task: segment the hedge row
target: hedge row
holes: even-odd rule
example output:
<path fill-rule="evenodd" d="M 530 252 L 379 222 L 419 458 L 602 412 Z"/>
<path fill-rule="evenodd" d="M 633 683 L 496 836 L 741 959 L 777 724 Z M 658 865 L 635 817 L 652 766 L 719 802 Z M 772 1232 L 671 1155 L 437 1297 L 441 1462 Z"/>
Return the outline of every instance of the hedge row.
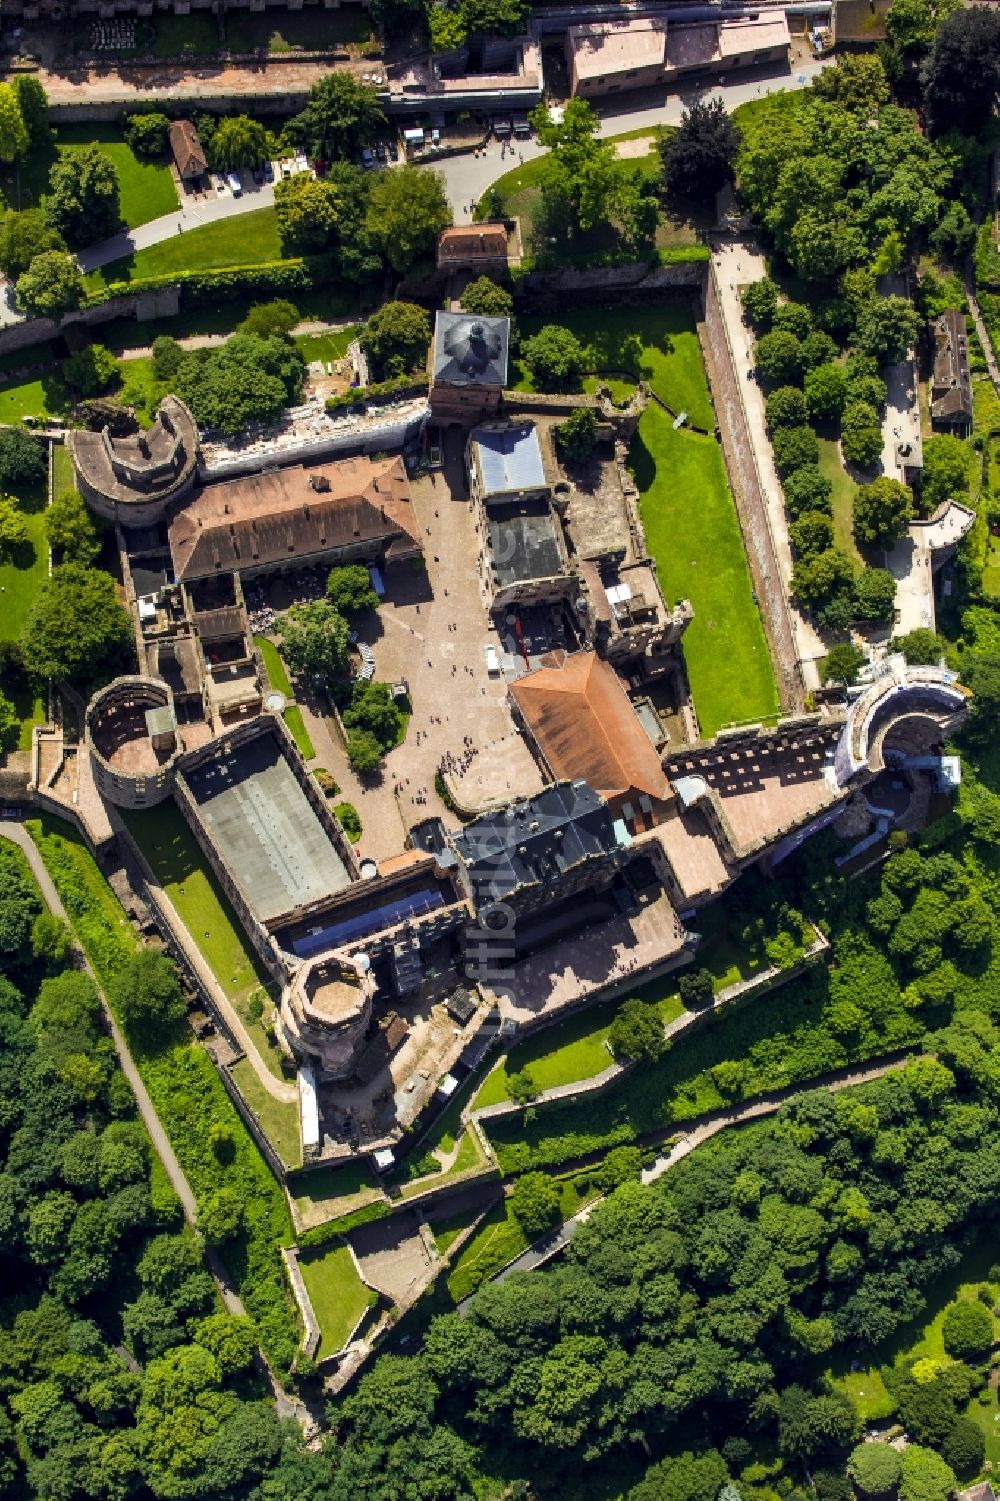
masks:
<path fill-rule="evenodd" d="M 652 268 L 674 265 L 707 263 L 711 257 L 709 247 L 700 245 L 678 246 L 656 250 L 645 256 L 636 256 L 633 252 L 623 249 L 577 254 L 570 252 L 547 252 L 535 257 L 525 257 L 518 267 L 513 268 L 512 274 L 522 276 L 530 272 L 569 268 L 583 270 L 609 268 L 645 264 Z"/>
<path fill-rule="evenodd" d="M 989 289 L 995 292 L 1000 292 L 1000 253 L 994 240 L 992 215 L 980 227 L 977 237 L 975 263 L 975 271 L 977 288 Z"/>
<path fill-rule="evenodd" d="M 191 1043 L 183 1021 L 169 1042 L 153 1053 L 131 1043 L 131 1050 L 156 1111 L 199 1204 L 220 1186 L 233 1188 L 244 1206 L 244 1230 L 222 1247 L 222 1255 L 249 1314 L 255 1319 L 263 1348 L 275 1369 L 287 1371 L 295 1355 L 299 1336 L 294 1307 L 277 1251 L 278 1245 L 292 1243 L 292 1229 L 286 1201 L 227 1094 L 211 1060 L 200 1045 Z M 108 991 L 138 945 L 129 923 L 81 838 L 70 828 L 47 818 L 28 822 L 27 827 L 56 886 L 76 934 L 102 986 Z M 224 1123 L 234 1144 L 231 1161 L 220 1161 L 210 1146 L 210 1126 Z"/>
<path fill-rule="evenodd" d="M 207 271 L 185 271 L 112 283 L 104 289 L 89 296 L 86 305 L 95 306 L 119 296 L 138 296 L 144 293 L 160 291 L 176 286 L 182 288 L 187 303 L 194 305 L 219 298 L 230 299 L 247 293 L 281 295 L 309 290 L 323 274 L 322 265 L 313 265 L 301 257 L 258 265 L 220 268 Z M 327 258 L 315 257 L 312 261 L 322 263 Z"/>
<path fill-rule="evenodd" d="M 340 394 L 331 396 L 326 399 L 326 411 L 333 412 L 349 408 L 359 402 L 369 403 L 391 400 L 401 396 L 423 394 L 427 392 L 429 384 L 428 376 L 398 376 L 382 382 L 363 387 L 353 388 Z"/>
<path fill-rule="evenodd" d="M 391 1206 L 383 1200 L 378 1200 L 360 1208 L 353 1212 L 304 1231 L 297 1239 L 299 1249 L 321 1247 L 349 1231 L 369 1223 L 382 1219 L 390 1214 Z"/>

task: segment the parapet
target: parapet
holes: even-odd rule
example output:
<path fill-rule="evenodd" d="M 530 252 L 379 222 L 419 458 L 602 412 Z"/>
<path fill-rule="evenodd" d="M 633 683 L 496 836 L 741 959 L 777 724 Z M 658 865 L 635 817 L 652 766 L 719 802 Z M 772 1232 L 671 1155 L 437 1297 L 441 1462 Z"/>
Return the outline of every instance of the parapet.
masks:
<path fill-rule="evenodd" d="M 295 1056 L 303 1063 L 317 1067 L 329 1076 L 348 1078 L 371 1020 L 374 984 L 370 963 L 365 955 L 339 955 L 318 957 L 304 963 L 298 970 L 285 990 L 281 1000 L 280 1021 L 285 1040 Z"/>
<path fill-rule="evenodd" d="M 198 459 L 198 434 L 192 415 L 182 401 L 171 395 L 162 400 L 150 429 L 130 437 L 113 437 L 107 427 L 98 433 L 76 430 L 69 433 L 68 442 L 80 491 L 95 513 L 126 528 L 152 525 L 163 520 L 168 504 L 185 496 L 195 483 Z"/>
<path fill-rule="evenodd" d="M 177 762 L 184 748 L 178 733 L 172 692 L 167 684 L 156 679 L 135 675 L 119 677 L 92 697 L 86 711 L 85 736 L 96 785 L 103 796 L 116 805 L 128 808 L 154 805 L 168 797 L 173 789 Z"/>

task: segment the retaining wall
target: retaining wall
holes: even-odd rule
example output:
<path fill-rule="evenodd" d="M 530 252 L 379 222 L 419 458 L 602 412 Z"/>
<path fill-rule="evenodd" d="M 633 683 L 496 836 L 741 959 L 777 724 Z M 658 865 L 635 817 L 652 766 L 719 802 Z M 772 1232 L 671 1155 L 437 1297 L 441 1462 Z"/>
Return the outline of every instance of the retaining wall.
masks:
<path fill-rule="evenodd" d="M 775 668 L 782 709 L 786 712 L 802 711 L 806 699 L 785 590 L 777 561 L 768 512 L 749 432 L 740 380 L 719 300 L 715 263 L 711 263 L 706 284 L 704 323 L 699 325 L 703 353 L 710 380 L 725 461 L 737 509 L 754 590 Z"/>
<path fill-rule="evenodd" d="M 700 1030 L 724 1007 L 734 1002 L 751 998 L 754 994 L 776 990 L 801 974 L 830 948 L 827 939 L 817 931 L 814 943 L 798 963 L 786 969 L 771 968 L 758 975 L 724 988 L 714 996 L 712 1004 L 693 1012 L 686 1012 L 666 1025 L 665 1035 L 669 1043 L 688 1033 Z M 585 1096 L 598 1097 L 637 1067 L 636 1061 L 613 1063 L 592 1078 L 554 1087 L 541 1093 L 530 1102 L 533 1107 Z M 525 1107 L 514 1101 L 502 1101 L 475 1111 L 475 1121 L 485 1121 L 514 1114 Z"/>
<path fill-rule="evenodd" d="M 607 292 L 639 291 L 644 294 L 679 290 L 704 291 L 709 267 L 708 259 L 663 266 L 646 262 L 636 262 L 623 265 L 588 268 L 567 266 L 530 270 L 515 278 L 513 291 L 516 301 L 544 293 Z"/>

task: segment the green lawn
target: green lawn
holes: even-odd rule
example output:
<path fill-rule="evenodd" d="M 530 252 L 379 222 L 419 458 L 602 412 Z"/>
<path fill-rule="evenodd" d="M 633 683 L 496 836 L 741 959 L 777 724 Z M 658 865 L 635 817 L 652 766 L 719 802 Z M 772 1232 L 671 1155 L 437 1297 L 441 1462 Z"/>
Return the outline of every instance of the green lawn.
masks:
<path fill-rule="evenodd" d="M 261 654 L 270 687 L 281 692 L 290 699 L 295 696 L 284 664 L 277 646 L 265 636 L 256 635 L 254 641 Z"/>
<path fill-rule="evenodd" d="M 616 1061 L 606 1044 L 613 1021 L 627 998 L 619 998 L 588 1009 L 554 1026 L 543 1029 L 516 1046 L 486 1079 L 476 1099 L 477 1109 L 509 1099 L 507 1086 L 510 1074 L 529 1067 L 535 1087 L 541 1091 L 594 1077 Z M 665 1023 L 682 1013 L 684 1009 L 673 987 L 675 979 L 671 975 L 663 981 L 671 987 L 670 993 L 656 998 Z"/>
<path fill-rule="evenodd" d="M 16 550 L 11 560 L 0 564 L 0 588 L 2 600 L 0 611 L 0 640 L 12 640 L 18 636 L 37 593 L 47 574 L 47 542 L 45 537 L 44 516 L 47 500 L 46 488 L 42 486 L 35 490 L 25 491 L 17 497 L 28 528 L 29 540 Z"/>
<path fill-rule="evenodd" d="M 9 560 L 0 563 L 0 641 L 14 640 L 18 637 L 40 587 L 47 577 L 48 551 L 44 525 L 46 490 L 44 486 L 32 491 L 25 491 L 18 497 L 28 528 L 28 541 L 16 549 Z M 0 685 L 17 710 L 21 723 L 17 749 L 30 749 L 32 726 L 45 720 L 45 704 L 41 695 L 36 695 L 19 677 Z"/>
<path fill-rule="evenodd" d="M 454 1302 L 459 1303 L 528 1246 L 528 1240 L 509 1208 L 509 1200 L 503 1200 L 493 1208 L 458 1256 L 447 1278 L 447 1288 Z"/>
<path fill-rule="evenodd" d="M 526 242 L 531 245 L 535 221 L 541 200 L 540 185 L 546 170 L 547 157 L 543 156 L 510 170 L 492 185 L 503 196 L 506 215 L 520 217 Z M 640 127 L 608 138 L 611 143 L 650 137 L 650 148 L 644 155 L 623 157 L 623 164 L 632 178 L 648 181 L 658 180 L 661 170 L 657 142 L 671 132 L 662 127 Z M 699 224 L 681 215 L 663 212 L 654 237 L 656 246 L 698 244 Z M 623 251 L 620 236 L 614 224 L 601 223 L 574 240 L 568 248 L 572 255 L 585 255 L 597 252 Z M 639 257 L 644 253 L 641 249 L 634 252 L 625 250 L 624 254 Z M 702 228 L 712 221 L 707 215 Z"/>
<path fill-rule="evenodd" d="M 298 748 L 304 759 L 309 760 L 314 758 L 316 753 L 304 721 L 301 710 L 297 705 L 292 705 L 283 710 L 283 718 L 296 743 Z"/>
<path fill-rule="evenodd" d="M 324 1167 L 302 1174 L 289 1184 L 289 1190 L 302 1223 L 308 1228 L 352 1212 L 364 1205 L 384 1198 L 384 1194 L 367 1161 L 355 1159 L 338 1166 Z"/>
<path fill-rule="evenodd" d="M 234 52 L 265 50 L 272 54 L 286 53 L 293 48 L 308 50 L 324 50 L 340 46 L 363 46 L 378 40 L 368 12 L 361 5 L 351 4 L 335 10 L 320 9 L 301 12 L 269 9 L 266 14 L 256 15 L 245 12 L 228 12 L 226 19 L 227 46 Z"/>
<path fill-rule="evenodd" d="M 52 467 L 52 489 L 55 496 L 75 487 L 76 482 L 73 461 L 67 445 L 63 443 L 51 445 Z"/>
<path fill-rule="evenodd" d="M 943 1323 L 948 1307 L 957 1299 L 974 1299 L 979 1287 L 988 1282 L 988 1273 L 996 1263 L 996 1248 L 987 1232 L 967 1250 L 958 1266 L 938 1279 L 927 1292 L 927 1311 L 921 1318 L 903 1326 L 886 1346 L 864 1353 L 869 1363 L 859 1371 L 846 1370 L 847 1358 L 827 1372 L 833 1382 L 849 1393 L 858 1406 L 862 1418 L 868 1421 L 892 1416 L 894 1405 L 880 1374 L 880 1367 L 913 1359 L 947 1359 L 943 1341 Z M 986 1442 L 986 1462 L 995 1470 L 1000 1463 L 1000 1416 L 997 1409 L 997 1394 L 995 1390 L 990 1405 L 981 1405 L 974 1395 L 965 1412 L 983 1431 Z M 994 1307 L 1000 1300 L 1000 1283 L 991 1284 Z M 994 1319 L 994 1341 L 1000 1331 Z"/>
<path fill-rule="evenodd" d="M 638 311 L 628 308 L 594 308 L 519 320 L 522 338 L 529 337 L 547 323 L 558 322 L 570 328 L 587 348 L 589 369 L 598 375 L 625 373 L 648 382 L 653 392 L 674 414 L 685 410 L 692 425 L 710 432 L 715 428 L 715 418 L 691 305 L 685 298 L 674 298 Z M 531 389 L 531 380 L 524 368 L 515 363 L 516 389 Z M 626 393 L 628 386 L 619 381 L 618 397 Z"/>
<path fill-rule="evenodd" d="M 660 584 L 667 602 L 690 599 L 695 615 L 682 640 L 692 694 L 703 735 L 710 736 L 726 723 L 770 718 L 779 712 L 778 693 L 760 615 L 754 596 L 737 515 L 728 484 L 721 450 L 714 438 L 674 429 L 668 416 L 652 404 L 645 410 L 630 450 L 630 464 L 640 491 L 640 508 L 649 549 L 655 559 Z"/>
<path fill-rule="evenodd" d="M 317 1353 L 320 1358 L 332 1355 L 341 1349 L 365 1311 L 376 1302 L 376 1294 L 362 1282 L 346 1245 L 339 1245 L 314 1255 L 304 1254 L 300 1257 L 300 1269 L 322 1335 Z"/>
<path fill-rule="evenodd" d="M 525 1039 L 489 1074 L 475 1100 L 477 1109 L 507 1100 L 509 1074 L 528 1067 L 536 1087 L 541 1091 L 594 1077 L 615 1061 L 606 1044 L 614 1018 L 629 997 L 621 997 L 592 1007 Z M 727 930 L 723 911 L 717 904 L 700 913 L 697 926 L 703 940 L 698 953 L 698 967 L 705 967 L 712 973 L 716 992 L 757 972 L 762 966 L 735 943 Z M 685 1011 L 676 988 L 677 975 L 670 973 L 636 990 L 638 999 L 657 1004 L 665 1025 Z"/>
<path fill-rule="evenodd" d="M 343 358 L 349 345 L 357 337 L 360 325 L 352 325 L 342 330 L 319 334 L 298 336 L 295 341 L 304 359 L 308 362 L 319 360 L 326 362 L 333 362 Z"/>
<path fill-rule="evenodd" d="M 232 1066 L 231 1073 L 241 1094 L 257 1119 L 271 1144 L 286 1167 L 294 1169 L 301 1165 L 301 1155 L 298 1105 L 294 1102 L 287 1102 L 276 1099 L 264 1088 L 253 1066 L 245 1057 Z"/>
<path fill-rule="evenodd" d="M 123 815 L 131 832 L 225 994 L 234 1002 L 242 1002 L 268 984 L 268 977 L 239 928 L 239 920 L 217 882 L 175 801 L 171 798 L 153 808 L 129 811 Z"/>
<path fill-rule="evenodd" d="M 137 420 L 146 427 L 151 424 L 165 388 L 154 376 L 152 358 L 141 356 L 121 362 L 122 384 L 116 395 L 121 402 L 134 408 Z"/>
<path fill-rule="evenodd" d="M 221 48 L 217 21 L 214 13 L 193 12 L 186 15 L 158 14 L 153 22 L 155 30 L 154 55 L 161 58 L 211 56 Z"/>
<path fill-rule="evenodd" d="M 819 465 L 821 472 L 831 481 L 835 545 L 847 552 L 862 567 L 864 562 L 855 540 L 853 526 L 853 502 L 857 486 L 844 469 L 840 457 L 838 442 L 834 439 L 819 437 Z"/>
<path fill-rule="evenodd" d="M 25 417 L 50 418 L 64 415 L 69 405 L 69 394 L 59 375 L 54 370 L 45 375 L 17 383 L 0 386 L 0 423 L 9 424 L 17 423 Z"/>
<path fill-rule="evenodd" d="M 95 141 L 112 161 L 119 179 L 122 220 L 131 229 L 171 212 L 178 207 L 177 193 L 167 164 L 140 161 L 122 139 L 120 131 L 112 125 L 82 124 L 54 126 L 53 141 L 34 150 L 18 169 L 5 166 L 0 174 L 0 189 L 9 208 L 36 206 L 42 194 L 48 192 L 50 172 L 59 156 L 70 154 Z M 189 23 L 192 18 L 184 17 L 184 22 Z"/>
<path fill-rule="evenodd" d="M 90 274 L 85 280 L 89 288 L 97 292 L 114 282 L 190 271 L 209 270 L 232 266 L 256 265 L 281 259 L 281 247 L 278 235 L 276 214 L 273 207 L 264 207 L 186 231 L 110 264 Z"/>

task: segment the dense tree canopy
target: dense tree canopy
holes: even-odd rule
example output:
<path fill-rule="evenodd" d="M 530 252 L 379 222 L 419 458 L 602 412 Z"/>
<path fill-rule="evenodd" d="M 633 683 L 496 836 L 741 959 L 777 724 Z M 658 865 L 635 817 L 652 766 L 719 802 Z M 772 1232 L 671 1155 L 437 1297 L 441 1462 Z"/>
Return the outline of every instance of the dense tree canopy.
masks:
<path fill-rule="evenodd" d="M 522 358 L 538 389 L 545 391 L 573 390 L 586 366 L 586 356 L 584 348 L 576 336 L 566 326 L 550 324 L 542 327 L 536 334 L 525 340 L 522 350 Z"/>
<path fill-rule="evenodd" d="M 430 320 L 425 310 L 416 304 L 403 301 L 390 301 L 375 311 L 367 321 L 360 336 L 360 343 L 371 364 L 375 380 L 406 373 L 422 365 L 426 358 L 431 335 Z"/>
<path fill-rule="evenodd" d="M 365 222 L 368 233 L 389 265 L 400 274 L 411 270 L 417 262 L 432 255 L 439 232 L 451 223 L 452 213 L 446 194 L 442 175 L 425 167 L 407 166 L 377 174 L 370 188 Z"/>
<path fill-rule="evenodd" d="M 54 496 L 44 515 L 46 534 L 50 546 L 60 562 L 71 562 L 86 565 L 93 562 L 100 551 L 100 541 L 91 515 L 78 491 L 70 490 Z"/>
<path fill-rule="evenodd" d="M 861 487 L 856 491 L 853 504 L 853 517 L 855 534 L 862 542 L 887 546 L 904 534 L 913 514 L 913 496 L 909 487 L 887 476 L 883 476 L 869 484 Z"/>
<path fill-rule="evenodd" d="M 245 115 L 222 117 L 213 133 L 207 151 L 210 167 L 219 172 L 226 172 L 258 166 L 267 161 L 270 154 L 270 144 L 267 131 L 261 123 Z"/>
<path fill-rule="evenodd" d="M 739 187 L 753 215 L 797 274 L 810 281 L 834 281 L 845 271 L 865 265 L 893 234 L 906 250 L 935 230 L 956 175 L 954 157 L 925 140 L 908 111 L 885 102 L 887 89 L 877 59 L 842 57 L 809 89 L 756 102 L 754 115 L 744 125 L 736 165 Z"/>
<path fill-rule="evenodd" d="M 299 397 L 305 368 L 301 354 L 291 340 L 276 336 L 262 337 L 238 331 L 221 346 L 189 351 L 178 366 L 174 379 L 175 392 L 187 403 L 200 428 L 235 433 L 247 422 L 272 419 Z"/>
<path fill-rule="evenodd" d="M 993 112 L 1000 94 L 1000 16 L 990 7 L 975 6 L 968 9 L 958 7 L 945 17 L 938 26 L 930 55 L 922 71 L 925 108 L 934 132 L 939 135 L 952 129 L 975 135 Z"/>
<path fill-rule="evenodd" d="M 0 270 L 10 280 L 17 281 L 29 267 L 35 256 L 47 251 L 65 251 L 66 245 L 60 233 L 51 225 L 42 209 L 34 208 L 19 212 L 9 211 L 0 220 Z"/>
<path fill-rule="evenodd" d="M 63 314 L 79 307 L 83 301 L 85 290 L 83 276 L 75 257 L 62 251 L 53 249 L 35 254 L 28 269 L 19 276 L 15 286 L 18 305 L 26 312 L 58 320 Z"/>
<path fill-rule="evenodd" d="M 132 629 L 129 614 L 118 601 L 113 579 L 107 573 L 70 562 L 56 569 L 43 584 L 28 615 L 20 638 L 21 652 L 26 669 L 38 678 L 53 678 L 83 685 L 107 668 L 128 663 L 132 648 Z"/>
<path fill-rule="evenodd" d="M 43 204 L 50 223 L 72 247 L 79 248 L 113 235 L 121 224 L 120 193 L 117 173 L 111 158 L 95 143 L 60 156 L 53 166 L 50 175 L 50 194 Z"/>
<path fill-rule="evenodd" d="M 346 620 L 332 604 L 323 600 L 294 606 L 280 618 L 282 652 L 293 672 L 309 674 L 327 680 L 340 677 L 347 663 L 348 627 Z"/>
<path fill-rule="evenodd" d="M 739 141 L 739 135 L 720 98 L 707 101 L 697 101 L 683 111 L 681 125 L 665 137 L 660 147 L 665 189 L 671 197 L 695 199 L 714 204 L 714 196 L 730 178 Z"/>
<path fill-rule="evenodd" d="M 375 88 L 358 80 L 349 72 L 330 73 L 312 85 L 305 109 L 286 124 L 285 134 L 311 158 L 327 164 L 337 161 L 350 161 L 386 127 L 386 119 Z"/>

